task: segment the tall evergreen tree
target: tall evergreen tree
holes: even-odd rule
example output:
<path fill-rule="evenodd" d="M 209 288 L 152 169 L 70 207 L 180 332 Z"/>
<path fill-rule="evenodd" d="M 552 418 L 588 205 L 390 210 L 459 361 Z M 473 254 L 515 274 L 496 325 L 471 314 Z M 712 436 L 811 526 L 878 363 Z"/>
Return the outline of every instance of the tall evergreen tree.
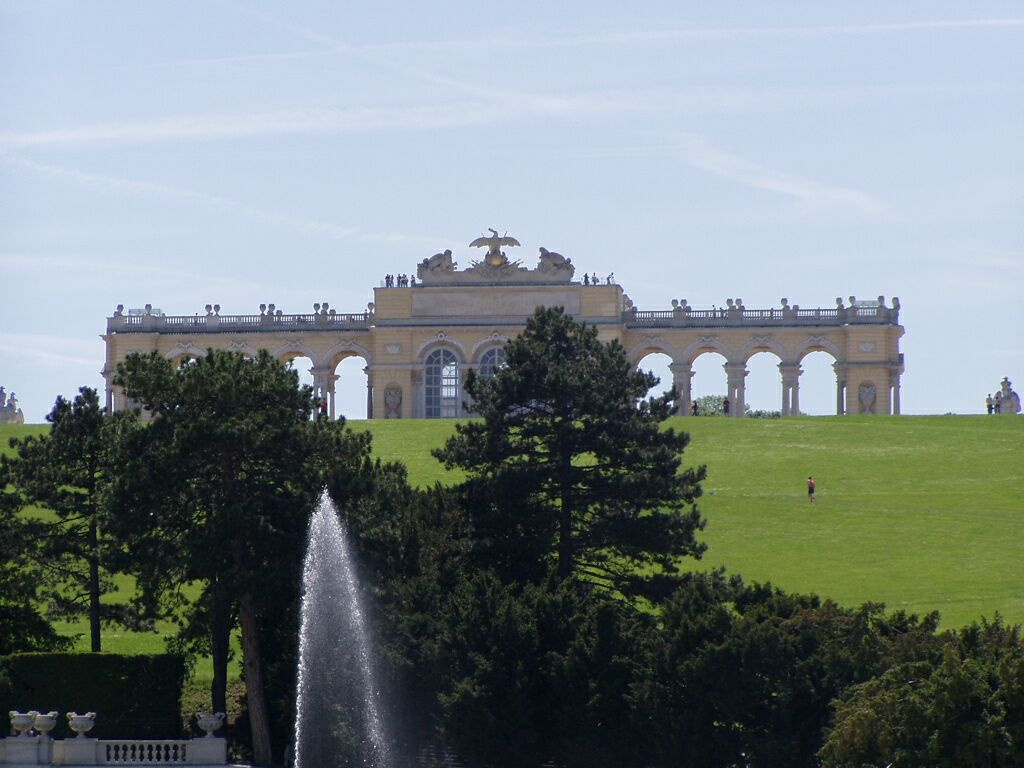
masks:
<path fill-rule="evenodd" d="M 112 569 L 105 529 L 113 480 L 120 463 L 118 452 L 124 435 L 137 426 L 130 414 L 108 415 L 100 404 L 96 390 L 83 386 L 72 402 L 59 396 L 46 420 L 52 425 L 50 432 L 10 441 L 16 455 L 7 461 L 10 478 L 20 496 L 22 506 L 39 506 L 53 511 L 54 518 L 22 518 L 20 537 L 26 553 L 37 562 L 53 613 L 64 618 L 88 617 L 91 651 L 101 652 L 101 624 L 115 622 L 137 628 L 139 622 L 126 604 L 101 602 L 103 595 L 116 590 L 110 577 Z"/>
<path fill-rule="evenodd" d="M 673 412 L 674 389 L 657 398 L 642 399 L 658 379 L 633 368 L 619 342 L 602 343 L 595 327 L 577 323 L 560 308 L 538 308 L 521 335 L 505 345 L 507 364 L 490 379 L 469 373 L 464 387 L 471 398 L 470 411 L 483 419 L 456 426 L 457 433 L 435 454 L 449 468 L 459 467 L 470 475 L 465 487 L 467 508 L 473 519 L 480 554 L 509 579 L 538 581 L 552 568 L 559 581 L 573 575 L 623 592 L 655 595 L 678 572 L 677 559 L 687 555 L 699 557 L 705 547 L 694 536 L 704 525 L 694 501 L 699 496 L 704 467 L 681 469 L 682 453 L 690 437 L 661 425 Z"/>

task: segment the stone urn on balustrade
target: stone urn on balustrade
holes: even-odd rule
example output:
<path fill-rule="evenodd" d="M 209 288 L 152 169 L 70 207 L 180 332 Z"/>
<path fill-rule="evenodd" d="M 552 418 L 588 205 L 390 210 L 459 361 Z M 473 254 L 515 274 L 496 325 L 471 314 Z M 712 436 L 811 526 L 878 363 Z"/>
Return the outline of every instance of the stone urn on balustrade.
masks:
<path fill-rule="evenodd" d="M 85 738 L 87 733 L 92 729 L 95 723 L 96 712 L 88 712 L 84 714 L 79 714 L 75 712 L 68 712 L 66 716 L 68 721 L 69 728 L 77 734 L 77 738 Z"/>
<path fill-rule="evenodd" d="M 48 739 L 48 734 L 57 726 L 59 712 L 55 711 L 47 713 L 37 713 L 34 722 L 34 729 L 42 736 Z"/>
<path fill-rule="evenodd" d="M 225 713 L 221 712 L 214 713 L 204 712 L 195 713 L 198 727 L 205 732 L 205 738 L 213 738 L 214 732 L 220 729 L 223 725 L 225 717 Z"/>
<path fill-rule="evenodd" d="M 36 711 L 30 711 L 26 713 L 22 713 L 12 709 L 9 714 L 12 729 L 16 731 L 18 736 L 28 736 L 30 731 L 35 727 L 36 717 L 40 714 Z"/>

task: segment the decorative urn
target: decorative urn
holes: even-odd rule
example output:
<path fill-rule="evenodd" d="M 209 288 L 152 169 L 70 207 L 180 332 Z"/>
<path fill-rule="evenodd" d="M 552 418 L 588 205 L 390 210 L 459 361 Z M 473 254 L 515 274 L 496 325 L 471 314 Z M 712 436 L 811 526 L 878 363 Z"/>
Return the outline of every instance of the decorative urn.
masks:
<path fill-rule="evenodd" d="M 37 713 L 34 722 L 34 726 L 35 730 L 45 737 L 56 727 L 59 713 L 55 710 L 48 713 Z"/>
<path fill-rule="evenodd" d="M 17 731 L 19 736 L 28 736 L 28 732 L 35 727 L 36 717 L 40 714 L 36 711 L 30 711 L 26 713 L 22 713 L 14 710 L 10 710 L 9 715 L 12 728 Z"/>
<path fill-rule="evenodd" d="M 77 734 L 77 738 L 85 738 L 85 734 L 93 728 L 96 716 L 96 712 L 88 712 L 84 714 L 79 714 L 75 712 L 67 712 L 67 717 L 69 728 Z"/>
<path fill-rule="evenodd" d="M 203 712 L 196 713 L 196 720 L 198 725 L 205 733 L 205 737 L 212 738 L 215 731 L 222 728 L 226 713 L 220 712 L 215 713 Z"/>

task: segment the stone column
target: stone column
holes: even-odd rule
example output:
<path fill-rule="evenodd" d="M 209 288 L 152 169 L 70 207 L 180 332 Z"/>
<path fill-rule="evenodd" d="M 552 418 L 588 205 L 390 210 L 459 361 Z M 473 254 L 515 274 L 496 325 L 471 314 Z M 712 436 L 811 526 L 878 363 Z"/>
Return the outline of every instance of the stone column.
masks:
<path fill-rule="evenodd" d="M 900 374 L 899 370 L 894 370 L 892 377 L 892 415 L 900 415 L 901 402 L 900 399 Z"/>
<path fill-rule="evenodd" d="M 315 366 L 310 369 L 313 379 L 313 392 L 316 399 L 316 404 L 317 412 L 319 413 L 320 404 L 324 399 L 328 399 L 328 383 L 331 373 L 330 369 L 326 367 L 317 367 Z"/>
<path fill-rule="evenodd" d="M 333 420 L 336 418 L 336 383 L 340 378 L 340 376 L 336 374 L 332 374 L 328 377 L 329 399 L 329 418 Z"/>
<path fill-rule="evenodd" d="M 679 363 L 673 362 L 669 367 L 673 377 L 673 384 L 678 392 L 677 405 L 677 415 L 690 415 L 692 403 L 692 379 L 695 374 L 692 369 L 692 365 L 687 363 Z"/>
<path fill-rule="evenodd" d="M 114 387 L 113 382 L 114 370 L 105 365 L 101 373 L 105 381 L 105 407 L 108 414 L 114 413 Z"/>
<path fill-rule="evenodd" d="M 846 385 L 846 373 L 842 366 L 838 362 L 833 364 L 833 368 L 835 372 L 837 385 L 836 406 L 836 415 L 842 415 L 846 412 L 844 400 L 844 392 Z"/>
<path fill-rule="evenodd" d="M 727 375 L 728 389 L 731 411 L 730 416 L 741 419 L 745 414 L 745 378 L 748 374 L 745 363 L 727 363 L 723 366 Z"/>
<path fill-rule="evenodd" d="M 425 415 L 425 391 L 424 387 L 425 373 L 425 368 L 421 363 L 411 370 L 411 381 L 412 385 L 409 400 L 409 408 L 411 412 L 408 418 L 423 418 Z"/>
<path fill-rule="evenodd" d="M 373 419 L 373 376 L 370 366 L 365 366 L 363 371 L 367 378 L 367 419 Z"/>
<path fill-rule="evenodd" d="M 782 416 L 799 415 L 799 377 L 802 372 L 799 363 L 780 363 L 778 367 L 782 380 Z"/>

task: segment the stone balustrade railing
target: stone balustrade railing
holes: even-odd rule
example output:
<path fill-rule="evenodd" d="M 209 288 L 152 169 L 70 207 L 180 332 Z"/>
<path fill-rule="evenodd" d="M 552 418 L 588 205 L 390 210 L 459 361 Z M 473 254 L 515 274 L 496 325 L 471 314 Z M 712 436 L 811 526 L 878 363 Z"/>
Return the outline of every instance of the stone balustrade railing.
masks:
<path fill-rule="evenodd" d="M 760 326 L 819 326 L 855 324 L 874 324 L 897 325 L 899 321 L 899 304 L 891 308 L 883 305 L 808 309 L 787 306 L 768 309 L 749 309 L 739 306 L 708 310 L 698 310 L 681 304 L 673 309 L 648 311 L 629 308 L 622 313 L 622 321 L 629 327 L 703 327 Z"/>
<path fill-rule="evenodd" d="M 126 314 L 119 311 L 107 320 L 107 331 L 118 333 L 199 333 L 253 331 L 294 331 L 307 328 L 338 328 L 351 329 L 370 328 L 373 315 L 368 311 L 360 313 L 314 313 L 294 314 L 272 313 L 241 315 L 229 315 L 211 314 L 187 316 L 177 316 L 157 314 Z"/>
<path fill-rule="evenodd" d="M 0 766 L 17 768 L 60 766 L 67 768 L 110 765 L 123 766 L 151 766 L 168 765 L 222 767 L 227 763 L 225 739 L 216 737 L 181 740 L 111 740 L 84 738 L 54 739 L 44 736 L 17 736 L 0 740 Z"/>
<path fill-rule="evenodd" d="M 168 741 L 152 740 L 121 740 L 113 741 L 108 740 L 98 743 L 102 759 L 101 764 L 114 765 L 139 765 L 190 764 L 191 740 L 172 740 Z"/>

